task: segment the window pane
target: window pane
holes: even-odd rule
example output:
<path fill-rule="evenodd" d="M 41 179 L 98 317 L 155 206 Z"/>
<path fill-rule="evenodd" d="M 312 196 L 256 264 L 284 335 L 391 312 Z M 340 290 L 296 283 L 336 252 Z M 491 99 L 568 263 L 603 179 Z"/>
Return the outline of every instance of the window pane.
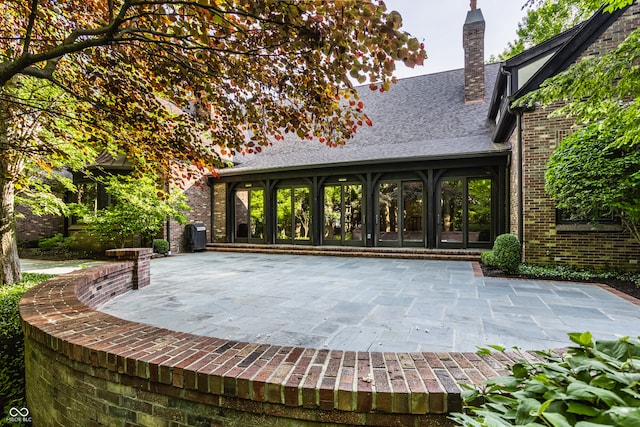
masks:
<path fill-rule="evenodd" d="M 250 202 L 251 238 L 263 240 L 264 238 L 264 190 L 260 189 L 250 190 Z"/>
<path fill-rule="evenodd" d="M 248 214 L 249 206 L 249 191 L 245 190 L 240 190 L 235 193 L 235 233 L 236 238 L 248 238 L 249 218 Z"/>
<path fill-rule="evenodd" d="M 441 187 L 441 242 L 463 242 L 463 180 L 443 180 Z"/>
<path fill-rule="evenodd" d="M 468 182 L 468 242 L 491 242 L 491 179 L 470 179 Z"/>
<path fill-rule="evenodd" d="M 379 187 L 378 200 L 379 200 L 378 235 L 379 241 L 398 241 L 398 187 L 397 183 L 381 183 Z"/>
<path fill-rule="evenodd" d="M 311 217 L 310 198 L 310 190 L 307 186 L 302 188 L 295 188 L 294 191 L 295 200 L 294 198 L 295 221 L 294 238 L 300 240 L 310 240 L 310 221 Z"/>
<path fill-rule="evenodd" d="M 344 185 L 344 227 L 345 231 L 344 236 L 344 240 L 362 240 L 362 185 Z"/>
<path fill-rule="evenodd" d="M 424 237 L 423 228 L 423 186 L 422 182 L 405 182 L 403 185 L 403 239 L 406 241 L 423 241 Z"/>
<path fill-rule="evenodd" d="M 277 190 L 277 239 L 292 239 L 292 227 L 291 196 L 291 188 L 281 188 Z"/>
<path fill-rule="evenodd" d="M 342 202 L 342 186 L 337 185 L 335 186 L 325 186 L 324 191 L 324 238 L 328 240 L 341 240 L 341 229 L 342 214 L 341 210 Z"/>

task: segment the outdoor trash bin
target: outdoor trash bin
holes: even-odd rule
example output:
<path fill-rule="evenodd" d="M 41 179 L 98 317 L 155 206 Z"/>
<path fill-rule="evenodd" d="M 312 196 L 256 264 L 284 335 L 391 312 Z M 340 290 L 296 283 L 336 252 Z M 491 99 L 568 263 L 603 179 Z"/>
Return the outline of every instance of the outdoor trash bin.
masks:
<path fill-rule="evenodd" d="M 187 250 L 192 252 L 205 250 L 206 246 L 206 228 L 204 224 L 198 223 L 193 224 L 189 224 L 185 226 L 184 234 Z"/>

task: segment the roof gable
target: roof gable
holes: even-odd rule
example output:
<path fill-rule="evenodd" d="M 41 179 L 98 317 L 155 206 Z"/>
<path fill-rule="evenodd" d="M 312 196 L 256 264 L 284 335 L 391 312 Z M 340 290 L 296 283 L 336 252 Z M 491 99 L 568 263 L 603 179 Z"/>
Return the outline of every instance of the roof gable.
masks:
<path fill-rule="evenodd" d="M 620 17 L 629 6 L 610 13 L 604 11 L 604 6 L 588 20 L 567 31 L 540 44 L 502 63 L 493 92 L 489 112 L 489 118 L 495 120 L 496 126 L 493 138 L 493 142 L 504 142 L 509 138 L 515 127 L 515 116 L 509 107 L 511 103 L 525 94 L 535 90 L 547 79 L 556 75 L 563 71 L 573 64 L 584 51 Z"/>

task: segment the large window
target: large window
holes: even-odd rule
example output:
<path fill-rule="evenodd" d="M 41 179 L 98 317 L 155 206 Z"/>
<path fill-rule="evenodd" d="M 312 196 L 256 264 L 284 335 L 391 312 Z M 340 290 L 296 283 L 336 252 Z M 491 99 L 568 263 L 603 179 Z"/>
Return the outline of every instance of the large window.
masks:
<path fill-rule="evenodd" d="M 439 223 L 439 241 L 441 246 L 449 246 L 460 247 L 488 245 L 492 239 L 492 180 L 487 178 L 451 178 L 442 180 L 440 186 L 440 211 L 438 219 Z"/>
<path fill-rule="evenodd" d="M 378 187 L 377 239 L 380 245 L 406 246 L 413 244 L 422 244 L 424 240 L 424 205 L 423 184 L 419 181 L 395 181 L 381 183 Z"/>
<path fill-rule="evenodd" d="M 304 243 L 310 241 L 311 231 L 311 218 L 310 187 L 294 187 L 277 188 L 277 234 L 276 238 L 279 243 Z"/>
<path fill-rule="evenodd" d="M 239 242 L 264 242 L 265 238 L 265 229 L 264 224 L 265 218 L 264 189 L 247 189 L 245 190 L 237 190 L 235 194 L 235 240 Z"/>
<path fill-rule="evenodd" d="M 354 245 L 362 244 L 363 240 L 363 208 L 362 203 L 363 197 L 361 184 L 337 184 L 335 185 L 326 185 L 324 188 L 324 230 L 323 234 L 324 242 L 328 244 L 347 245 Z"/>

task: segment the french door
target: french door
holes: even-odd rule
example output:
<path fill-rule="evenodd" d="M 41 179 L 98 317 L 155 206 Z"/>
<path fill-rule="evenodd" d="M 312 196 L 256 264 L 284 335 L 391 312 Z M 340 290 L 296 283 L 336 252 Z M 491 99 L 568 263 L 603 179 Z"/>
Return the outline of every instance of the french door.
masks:
<path fill-rule="evenodd" d="M 425 238 L 425 227 L 424 218 L 425 208 L 423 183 L 419 181 L 389 181 L 378 184 L 378 207 L 376 219 L 376 237 L 379 246 L 424 246 Z"/>
<path fill-rule="evenodd" d="M 264 189 L 260 188 L 251 189 L 236 190 L 234 199 L 235 203 L 234 234 L 234 240 L 237 242 L 252 243 L 265 243 L 265 206 Z"/>
<path fill-rule="evenodd" d="M 361 184 L 346 184 L 325 185 L 323 194 L 324 198 L 323 231 L 323 243 L 331 245 L 363 245 L 363 220 L 364 216 L 363 207 L 363 188 Z"/>
<path fill-rule="evenodd" d="M 492 180 L 487 178 L 460 177 L 462 178 L 447 178 L 442 180 L 439 187 L 440 195 L 440 207 L 438 217 L 438 247 L 479 247 L 488 246 L 492 240 L 493 233 L 492 226 Z"/>

